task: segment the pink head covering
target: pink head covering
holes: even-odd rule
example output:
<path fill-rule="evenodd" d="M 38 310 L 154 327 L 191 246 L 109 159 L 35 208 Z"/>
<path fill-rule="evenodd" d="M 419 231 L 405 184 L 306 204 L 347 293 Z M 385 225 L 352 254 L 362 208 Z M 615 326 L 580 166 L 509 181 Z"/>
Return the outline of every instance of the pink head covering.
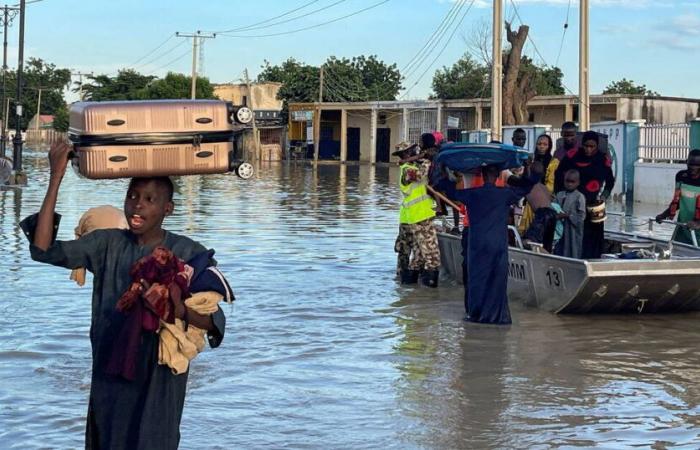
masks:
<path fill-rule="evenodd" d="M 433 132 L 432 133 L 435 138 L 436 144 L 436 145 L 440 145 L 443 141 L 444 143 L 444 138 L 443 134 L 439 131 L 435 131 Z"/>

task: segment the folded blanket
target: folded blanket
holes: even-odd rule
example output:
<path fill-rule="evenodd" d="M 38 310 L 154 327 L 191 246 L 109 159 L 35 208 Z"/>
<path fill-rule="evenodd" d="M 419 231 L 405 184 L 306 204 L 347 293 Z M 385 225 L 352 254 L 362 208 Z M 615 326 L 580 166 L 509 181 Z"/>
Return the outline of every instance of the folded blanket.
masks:
<path fill-rule="evenodd" d="M 185 332 L 183 320 L 175 319 L 175 323 L 171 324 L 161 320 L 159 351 L 159 364 L 166 365 L 171 368 L 174 374 L 181 374 L 187 371 L 191 360 L 204 349 L 206 331 L 190 325 Z M 185 302 L 187 307 L 202 315 L 210 315 L 218 311 L 218 304 L 223 298 L 222 294 L 212 291 L 193 293 Z"/>
<path fill-rule="evenodd" d="M 111 229 L 115 228 L 122 229 L 128 229 L 129 227 L 127 220 L 122 210 L 109 205 L 105 205 L 88 209 L 81 217 L 77 226 L 74 231 L 77 239 L 97 229 Z M 78 268 L 71 271 L 70 279 L 76 282 L 79 286 L 83 286 L 85 282 L 86 272 L 85 268 Z"/>

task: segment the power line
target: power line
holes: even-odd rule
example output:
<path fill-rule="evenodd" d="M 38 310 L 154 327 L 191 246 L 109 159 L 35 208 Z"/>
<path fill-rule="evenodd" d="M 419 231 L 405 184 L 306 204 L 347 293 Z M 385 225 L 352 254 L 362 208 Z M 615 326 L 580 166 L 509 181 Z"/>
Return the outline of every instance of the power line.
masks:
<path fill-rule="evenodd" d="M 149 65 L 157 61 L 170 54 L 178 48 L 185 44 L 187 42 L 185 41 L 180 41 L 174 46 L 170 48 L 170 49 L 156 57 L 151 59 L 144 63 L 140 64 L 137 66 L 130 67 L 134 69 L 139 68 L 144 68 Z"/>
<path fill-rule="evenodd" d="M 418 63 L 414 65 L 412 69 L 408 70 L 406 74 L 404 74 L 404 78 L 407 79 L 413 75 L 416 71 L 420 69 L 424 63 L 442 40 L 445 35 L 452 26 L 466 4 L 466 0 L 461 0 L 459 6 L 455 13 L 450 19 L 446 26 L 442 31 L 439 36 L 431 45 L 427 50 L 421 59 Z M 468 11 L 471 6 L 467 9 Z M 472 4 L 474 3 L 472 0 Z"/>
<path fill-rule="evenodd" d="M 556 60 L 555 64 L 558 68 L 558 65 L 563 48 L 565 38 L 569 25 L 569 17 L 571 6 L 571 0 L 569 0 L 567 10 L 565 23 L 564 23 L 562 36 L 559 49 Z"/>
<path fill-rule="evenodd" d="M 220 34 L 217 35 L 234 38 L 251 38 L 268 37 L 292 34 L 323 26 L 357 15 L 361 13 L 377 7 L 390 1 L 391 0 L 383 0 L 364 8 L 349 14 L 318 24 L 289 31 L 276 33 L 257 35 L 242 35 Z"/>
<path fill-rule="evenodd" d="M 215 31 L 217 32 L 215 33 L 234 32 L 244 30 L 257 26 L 288 15 L 292 13 L 302 9 L 314 3 L 316 3 L 320 0 L 313 0 L 306 3 L 294 9 L 288 11 L 282 14 L 269 18 L 268 19 L 245 26 L 228 30 Z"/>
<path fill-rule="evenodd" d="M 156 47 L 141 57 L 131 64 L 130 63 L 129 67 L 137 66 L 135 65 L 137 64 L 146 58 L 154 53 L 161 48 L 167 43 L 175 36 L 174 33 L 168 36 L 168 38 Z"/>
<path fill-rule="evenodd" d="M 457 7 L 463 4 L 464 0 L 459 0 L 454 3 L 439 25 L 433 32 L 429 38 L 421 48 L 401 70 L 403 72 L 409 69 L 413 64 L 413 63 L 423 52 L 442 28 L 447 21 L 457 9 Z"/>
<path fill-rule="evenodd" d="M 471 0 L 470 4 L 462 15 L 459 21 L 452 31 L 452 32 L 439 52 L 409 89 L 406 91 L 402 97 L 406 97 L 412 88 L 416 86 L 425 75 L 430 68 L 434 65 L 437 60 L 442 54 L 446 48 L 453 38 L 456 32 L 459 28 L 464 19 L 471 9 L 475 2 L 475 0 Z"/>
<path fill-rule="evenodd" d="M 325 10 L 337 5 L 346 1 L 347 0 L 338 0 L 331 4 L 317 9 L 301 15 L 280 21 L 265 25 L 259 26 L 252 26 L 240 31 L 249 31 L 253 30 L 269 28 L 278 25 L 286 23 L 309 16 L 321 11 Z M 223 31 L 224 33 L 231 32 L 230 30 L 226 31 Z"/>
<path fill-rule="evenodd" d="M 528 39 L 532 45 L 534 50 L 541 60 L 546 66 L 555 67 L 549 65 L 547 61 L 537 47 L 533 39 L 528 32 Z M 575 97 L 578 101 L 582 103 L 588 108 L 591 107 L 581 99 L 578 93 L 576 93 L 567 86 L 562 79 L 561 83 L 565 90 L 569 92 L 569 94 Z M 516 12 L 517 17 L 521 24 L 524 24 L 523 20 L 522 20 L 513 0 L 510 0 Z"/>
<path fill-rule="evenodd" d="M 167 63 L 148 73 L 148 75 L 154 74 L 154 73 L 172 65 L 187 56 L 191 54 L 191 50 L 188 48 L 184 53 L 172 60 Z M 185 42 L 187 41 L 182 41 Z"/>

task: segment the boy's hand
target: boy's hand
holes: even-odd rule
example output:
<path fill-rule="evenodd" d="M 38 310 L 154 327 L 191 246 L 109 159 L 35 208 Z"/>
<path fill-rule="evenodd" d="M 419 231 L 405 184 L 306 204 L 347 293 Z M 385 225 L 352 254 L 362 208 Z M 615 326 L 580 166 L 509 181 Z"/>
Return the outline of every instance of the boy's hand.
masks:
<path fill-rule="evenodd" d="M 569 217 L 570 216 L 566 213 L 561 212 L 563 213 L 557 213 L 557 219 L 561 220 L 562 219 L 568 219 Z"/>
<path fill-rule="evenodd" d="M 71 145 L 65 142 L 58 142 L 51 145 L 48 157 L 49 157 L 50 173 L 51 177 L 56 177 L 60 179 L 64 176 L 69 160 L 69 154 L 72 149 Z"/>

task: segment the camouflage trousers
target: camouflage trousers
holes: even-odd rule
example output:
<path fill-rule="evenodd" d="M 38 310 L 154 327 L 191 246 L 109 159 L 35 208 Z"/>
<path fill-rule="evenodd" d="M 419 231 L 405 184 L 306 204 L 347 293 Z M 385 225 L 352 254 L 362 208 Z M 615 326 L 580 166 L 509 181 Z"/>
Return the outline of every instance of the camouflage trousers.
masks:
<path fill-rule="evenodd" d="M 432 218 L 410 225 L 414 243 L 413 252 L 409 265 L 410 270 L 419 270 L 423 269 L 427 271 L 431 271 L 438 270 L 440 266 L 440 255 L 437 237 L 435 229 L 432 223 Z"/>
<path fill-rule="evenodd" d="M 413 234 L 411 230 L 411 225 L 407 224 L 400 224 L 399 233 L 396 239 L 394 249 L 397 254 L 397 273 L 399 273 L 402 268 L 408 268 L 410 260 L 411 252 L 414 246 Z"/>

